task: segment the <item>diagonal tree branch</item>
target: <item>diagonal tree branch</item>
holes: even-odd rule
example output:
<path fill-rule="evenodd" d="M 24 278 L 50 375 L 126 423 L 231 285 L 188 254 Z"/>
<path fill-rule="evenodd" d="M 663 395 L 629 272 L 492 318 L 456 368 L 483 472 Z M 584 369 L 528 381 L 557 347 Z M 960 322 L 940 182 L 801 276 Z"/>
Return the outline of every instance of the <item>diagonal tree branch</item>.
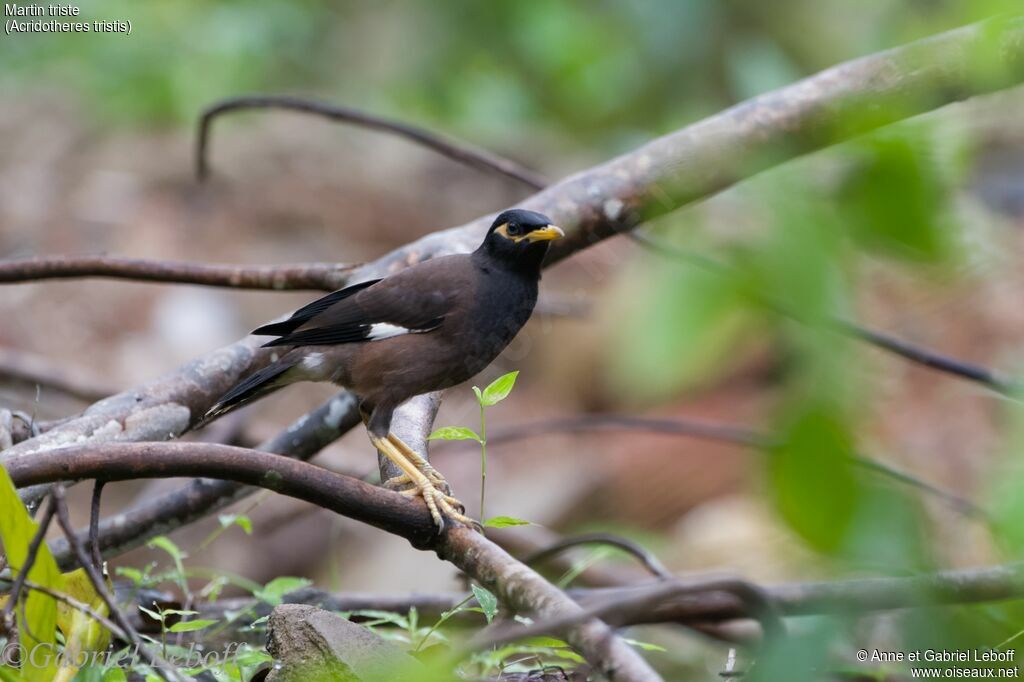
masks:
<path fill-rule="evenodd" d="M 203 443 L 107 443 L 67 447 L 20 458 L 5 465 L 16 486 L 39 485 L 65 480 L 98 479 L 107 481 L 184 476 L 226 479 L 267 488 L 284 495 L 298 498 L 403 537 L 420 549 L 433 549 L 439 557 L 456 565 L 497 595 L 511 609 L 545 618 L 566 618 L 581 613 L 580 607 L 561 591 L 480 534 L 458 525 L 439 535 L 425 506 L 400 494 L 293 459 L 232 446 Z M 566 633 L 567 639 L 610 679 L 636 681 L 660 679 L 636 653 L 600 621 L 585 617 Z M 85 553 L 80 541 L 75 535 L 76 557 Z"/>
<path fill-rule="evenodd" d="M 509 159 L 497 155 L 484 149 L 451 139 L 409 124 L 391 120 L 359 110 L 300 97 L 284 95 L 246 95 L 223 100 L 204 111 L 200 118 L 196 146 L 196 172 L 199 179 L 204 181 L 208 174 L 208 151 L 212 124 L 215 118 L 231 112 L 258 109 L 281 109 L 317 115 L 325 118 L 396 135 L 433 150 L 457 162 L 476 169 L 496 173 L 517 181 L 535 190 L 542 189 L 548 182 L 540 175 Z"/>
<path fill-rule="evenodd" d="M 252 494 L 259 488 L 232 481 L 200 478 L 191 482 L 180 489 L 141 503 L 104 519 L 97 528 L 96 538 L 100 553 L 106 557 L 117 556 L 142 545 L 155 536 L 168 533 L 215 513 Z M 346 433 L 360 421 L 351 394 L 342 392 L 311 412 L 305 415 L 272 439 L 259 446 L 259 450 L 304 461 L 310 459 L 323 448 Z M 66 569 L 74 560 L 67 540 L 57 540 L 51 544 L 51 550 L 60 566 Z M 81 530 L 76 534 L 84 540 L 88 537 L 88 530 Z"/>
<path fill-rule="evenodd" d="M 45 280 L 95 277 L 166 283 L 192 284 L 205 286 L 263 290 L 318 290 L 329 291 L 342 287 L 347 280 L 348 274 L 357 266 L 334 263 L 308 263 L 289 265 L 242 265 L 212 264 L 96 255 L 92 256 L 61 256 L 35 257 L 17 260 L 0 261 L 0 284 Z"/>

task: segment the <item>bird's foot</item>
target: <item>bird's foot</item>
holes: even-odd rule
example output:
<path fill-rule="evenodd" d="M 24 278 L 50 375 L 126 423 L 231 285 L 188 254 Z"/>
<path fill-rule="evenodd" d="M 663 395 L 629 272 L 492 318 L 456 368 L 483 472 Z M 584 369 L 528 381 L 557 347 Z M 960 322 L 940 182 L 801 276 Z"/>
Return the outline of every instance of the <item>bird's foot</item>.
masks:
<path fill-rule="evenodd" d="M 371 441 L 377 449 L 403 471 L 402 475 L 390 479 L 384 483 L 385 488 L 394 489 L 405 488 L 401 493 L 409 497 L 422 497 L 439 531 L 445 529 L 445 517 L 479 530 L 481 524 L 465 515 L 465 506 L 458 500 L 450 495 L 450 487 L 444 477 L 399 439 L 389 434 L 388 438 L 376 438 L 371 435 Z M 413 452 L 414 457 L 407 456 L 407 452 Z"/>
<path fill-rule="evenodd" d="M 397 492 L 407 497 L 421 497 L 425 500 L 435 522 L 440 529 L 444 529 L 444 517 L 450 518 L 478 530 L 480 526 L 479 522 L 465 515 L 465 505 L 458 499 L 441 491 L 428 480 L 424 479 Z"/>
<path fill-rule="evenodd" d="M 452 491 L 451 487 L 443 475 L 418 453 L 410 447 L 399 438 L 393 434 L 389 434 L 388 439 L 406 458 L 413 466 L 421 472 L 438 488 L 448 495 L 450 495 Z"/>

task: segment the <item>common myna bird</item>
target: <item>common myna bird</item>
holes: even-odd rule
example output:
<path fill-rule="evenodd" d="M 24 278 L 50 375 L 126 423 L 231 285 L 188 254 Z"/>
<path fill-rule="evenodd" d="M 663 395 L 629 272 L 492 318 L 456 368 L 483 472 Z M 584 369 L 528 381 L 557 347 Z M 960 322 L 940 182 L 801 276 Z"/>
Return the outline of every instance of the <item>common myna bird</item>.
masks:
<path fill-rule="evenodd" d="M 372 444 L 399 467 L 404 475 L 386 482 L 387 487 L 412 486 L 405 494 L 423 496 L 438 528 L 444 528 L 444 515 L 470 525 L 461 503 L 450 495 L 446 480 L 427 462 L 389 430 L 395 408 L 414 396 L 447 388 L 468 380 L 489 365 L 512 340 L 532 314 L 537 298 L 542 262 L 551 241 L 565 235 L 546 216 L 528 210 L 508 210 L 497 216 L 480 247 L 471 253 L 433 258 L 382 279 L 367 281 L 333 292 L 299 309 L 286 320 L 262 326 L 252 334 L 278 337 L 263 346 L 288 348 L 280 359 L 252 374 L 226 393 L 206 414 L 206 421 L 288 384 L 304 381 L 329 381 L 346 388 L 356 395 Z"/>

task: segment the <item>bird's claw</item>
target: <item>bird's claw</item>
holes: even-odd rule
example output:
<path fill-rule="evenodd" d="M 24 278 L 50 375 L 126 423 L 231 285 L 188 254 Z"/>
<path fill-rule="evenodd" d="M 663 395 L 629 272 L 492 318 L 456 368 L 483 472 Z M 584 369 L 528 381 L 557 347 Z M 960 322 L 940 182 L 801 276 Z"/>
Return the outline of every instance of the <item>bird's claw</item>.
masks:
<path fill-rule="evenodd" d="M 449 497 L 452 491 L 450 484 L 447 481 L 437 470 L 432 468 L 423 470 L 424 474 L 433 486 Z M 406 474 L 402 474 L 388 479 L 382 485 L 391 490 L 402 492 L 409 490 L 411 486 L 415 486 L 415 482 Z"/>
<path fill-rule="evenodd" d="M 408 487 L 409 479 L 405 476 L 400 476 L 388 480 L 384 485 L 392 490 L 399 486 L 406 486 L 397 492 L 409 498 L 422 497 L 426 503 L 439 532 L 445 529 L 445 516 L 482 532 L 482 528 L 479 522 L 465 515 L 465 505 L 459 500 L 440 490 L 430 480 L 424 480 L 418 484 L 414 483 L 412 487 Z"/>

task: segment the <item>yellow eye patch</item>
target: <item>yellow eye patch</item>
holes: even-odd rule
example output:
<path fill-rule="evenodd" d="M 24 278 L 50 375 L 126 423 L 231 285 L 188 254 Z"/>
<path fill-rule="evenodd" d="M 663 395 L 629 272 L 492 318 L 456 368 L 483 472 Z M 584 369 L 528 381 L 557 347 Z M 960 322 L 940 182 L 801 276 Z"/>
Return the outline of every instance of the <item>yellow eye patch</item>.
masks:
<path fill-rule="evenodd" d="M 508 223 L 504 223 L 495 229 L 496 232 L 507 239 L 517 243 L 525 239 L 531 242 L 540 241 L 550 241 L 564 236 L 564 231 L 557 226 L 551 225 L 530 231 L 523 235 L 514 236 L 508 235 Z"/>
<path fill-rule="evenodd" d="M 508 234 L 508 223 L 504 223 L 494 230 L 495 232 L 506 238 L 516 243 L 520 242 L 526 237 L 523 235 L 516 236 L 512 236 Z"/>

